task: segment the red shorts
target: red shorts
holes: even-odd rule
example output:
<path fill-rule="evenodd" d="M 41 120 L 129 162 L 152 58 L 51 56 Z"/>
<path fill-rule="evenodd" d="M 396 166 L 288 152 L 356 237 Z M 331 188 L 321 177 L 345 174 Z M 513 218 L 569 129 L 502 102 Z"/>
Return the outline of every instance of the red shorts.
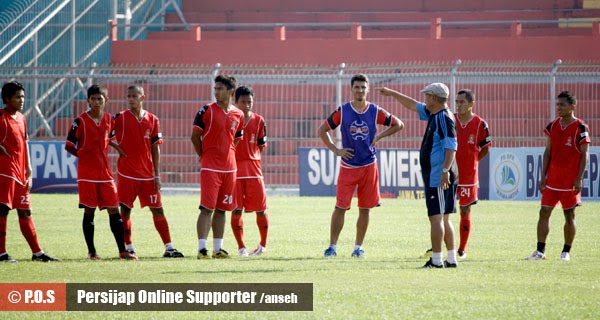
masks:
<path fill-rule="evenodd" d="M 379 182 L 378 169 L 376 163 L 372 164 L 364 167 L 354 168 L 340 167 L 337 185 L 336 200 L 336 207 L 347 210 L 350 209 L 352 197 L 356 188 L 358 187 L 357 196 L 358 194 L 358 207 L 362 209 L 370 209 L 380 205 L 380 199 Z"/>
<path fill-rule="evenodd" d="M 119 201 L 115 183 L 111 181 L 109 182 L 100 182 L 78 181 L 79 197 L 79 208 L 94 208 L 99 207 L 101 211 L 106 208 L 118 208 Z"/>
<path fill-rule="evenodd" d="M 231 211 L 235 209 L 236 205 L 234 199 L 236 172 L 218 172 L 206 170 L 201 170 L 200 178 L 201 192 L 201 202 L 200 206 L 206 209 L 213 210 Z"/>
<path fill-rule="evenodd" d="M 581 205 L 581 193 L 574 194 L 576 193 L 570 190 L 566 191 L 560 191 L 546 187 L 542 193 L 541 205 L 547 207 L 557 207 L 559 202 L 560 202 L 564 210 L 573 208 Z"/>
<path fill-rule="evenodd" d="M 478 199 L 478 185 L 464 186 L 460 186 L 459 184 L 457 192 L 459 199 L 459 205 L 462 206 L 468 206 L 477 203 Z"/>
<path fill-rule="evenodd" d="M 249 179 L 238 179 L 236 183 L 235 200 L 236 206 L 236 210 L 241 210 L 245 209 L 245 212 L 263 212 L 267 209 L 265 187 L 263 178 L 251 178 Z"/>
<path fill-rule="evenodd" d="M 0 176 L 0 204 L 4 204 L 6 206 L 10 209 L 20 209 L 25 210 L 31 208 L 30 195 L 28 189 L 25 185 L 22 185 L 15 180 L 11 178 L 4 176 Z"/>
<path fill-rule="evenodd" d="M 155 190 L 154 185 L 154 180 L 139 180 L 128 178 L 120 175 L 118 176 L 117 185 L 119 203 L 130 209 L 134 207 L 134 202 L 137 197 L 139 197 L 140 205 L 143 208 L 147 206 L 151 208 L 158 208 L 162 207 L 161 196 L 160 191 Z"/>

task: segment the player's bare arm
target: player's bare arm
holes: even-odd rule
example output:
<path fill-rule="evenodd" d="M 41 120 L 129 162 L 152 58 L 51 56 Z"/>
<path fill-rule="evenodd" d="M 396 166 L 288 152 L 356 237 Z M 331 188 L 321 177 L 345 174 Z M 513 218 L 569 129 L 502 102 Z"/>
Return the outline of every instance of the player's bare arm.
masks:
<path fill-rule="evenodd" d="M 151 153 L 154 170 L 154 190 L 156 191 L 160 191 L 161 187 L 160 172 L 160 145 L 156 143 L 152 145 L 151 149 Z"/>
<path fill-rule="evenodd" d="M 390 96 L 397 100 L 399 102 L 406 108 L 414 112 L 418 111 L 416 110 L 418 101 L 397 91 L 390 89 L 386 87 L 379 87 L 375 89 L 384 96 Z"/>
<path fill-rule="evenodd" d="M 78 153 L 76 148 L 73 146 L 66 144 L 65 146 L 65 150 L 72 155 L 76 157 L 78 157 Z"/>
<path fill-rule="evenodd" d="M 319 128 L 319 135 L 321 139 L 328 149 L 332 151 L 335 155 L 347 160 L 351 159 L 354 155 L 354 150 L 350 148 L 337 148 L 333 142 L 329 134 L 330 128 L 326 124 L 322 124 Z"/>
<path fill-rule="evenodd" d="M 451 149 L 446 149 L 445 152 L 445 157 L 443 165 L 443 168 L 450 168 L 454 162 L 455 161 L 455 157 L 456 151 Z M 443 190 L 447 190 L 450 186 L 450 173 L 448 172 L 444 172 L 442 171 L 441 181 Z"/>
<path fill-rule="evenodd" d="M 542 193 L 543 192 L 546 186 L 546 179 L 547 171 L 549 166 L 551 155 L 551 148 L 552 150 L 551 140 L 548 136 L 546 145 L 543 156 L 543 163 L 541 176 L 539 184 L 539 189 Z"/>
<path fill-rule="evenodd" d="M 116 142 L 110 140 L 109 145 L 112 147 L 118 152 L 120 157 L 127 157 L 127 155 L 123 150 Z"/>
<path fill-rule="evenodd" d="M 202 157 L 202 137 L 200 132 L 196 130 L 195 129 L 192 133 L 191 140 L 193 145 L 196 152 L 199 157 Z"/>
<path fill-rule="evenodd" d="M 575 180 L 574 184 L 573 189 L 576 194 L 582 191 L 582 181 L 584 172 L 587 165 L 587 161 L 589 150 L 589 143 L 585 143 L 580 146 L 580 148 L 581 156 L 579 169 L 578 174 Z"/>
<path fill-rule="evenodd" d="M 26 177 L 26 186 L 28 190 L 28 192 L 30 192 L 32 188 L 32 168 L 30 159 L 29 154 L 29 147 L 27 146 L 24 151 L 26 160 L 26 165 L 25 169 Z"/>
<path fill-rule="evenodd" d="M 375 146 L 377 142 L 378 142 L 384 138 L 394 134 L 403 129 L 404 127 L 404 123 L 399 119 L 395 117 L 392 117 L 392 122 L 390 126 L 385 130 L 375 137 L 371 145 L 373 147 Z"/>
<path fill-rule="evenodd" d="M 485 158 L 489 153 L 489 146 L 485 146 L 487 147 L 482 148 L 479 153 L 478 156 L 478 161 L 479 161 Z"/>

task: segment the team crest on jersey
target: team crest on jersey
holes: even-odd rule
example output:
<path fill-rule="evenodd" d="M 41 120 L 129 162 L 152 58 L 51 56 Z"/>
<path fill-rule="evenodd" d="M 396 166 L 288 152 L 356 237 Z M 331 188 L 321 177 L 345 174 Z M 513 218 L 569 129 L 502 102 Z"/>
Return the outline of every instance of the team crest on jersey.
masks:
<path fill-rule="evenodd" d="M 250 138 L 249 143 L 255 143 L 255 135 L 256 134 L 252 133 Z"/>
<path fill-rule="evenodd" d="M 151 130 L 147 129 L 145 135 L 144 134 L 144 139 L 150 139 L 150 131 Z"/>
<path fill-rule="evenodd" d="M 568 137 L 566 142 L 565 145 L 568 146 L 572 146 L 572 138 L 570 137 Z"/>
<path fill-rule="evenodd" d="M 358 121 L 354 120 L 350 126 L 350 133 L 351 135 L 354 140 L 363 140 L 363 141 L 367 139 L 369 132 L 369 128 L 366 122 L 362 121 L 358 122 Z"/>
<path fill-rule="evenodd" d="M 237 121 L 232 121 L 232 124 L 230 129 L 231 131 L 235 131 L 237 127 L 238 123 Z"/>
<path fill-rule="evenodd" d="M 475 144 L 475 139 L 474 134 L 470 134 L 469 136 L 468 143 L 471 144 Z"/>

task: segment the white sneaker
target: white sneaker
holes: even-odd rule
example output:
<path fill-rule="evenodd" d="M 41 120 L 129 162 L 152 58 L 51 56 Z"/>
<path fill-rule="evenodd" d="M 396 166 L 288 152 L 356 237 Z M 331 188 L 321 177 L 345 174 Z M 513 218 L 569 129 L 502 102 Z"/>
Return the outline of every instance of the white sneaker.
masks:
<path fill-rule="evenodd" d="M 238 256 L 242 257 L 246 257 L 250 255 L 249 254 L 246 249 L 247 248 L 242 248 L 238 250 Z"/>
<path fill-rule="evenodd" d="M 266 248 L 259 244 L 257 248 L 248 255 L 250 256 L 259 256 L 266 252 Z"/>
<path fill-rule="evenodd" d="M 570 256 L 569 252 L 562 252 L 560 258 L 560 260 L 565 261 L 570 261 Z"/>
<path fill-rule="evenodd" d="M 529 256 L 524 259 L 529 260 L 545 260 L 546 258 L 546 256 L 542 253 L 536 250 Z"/>

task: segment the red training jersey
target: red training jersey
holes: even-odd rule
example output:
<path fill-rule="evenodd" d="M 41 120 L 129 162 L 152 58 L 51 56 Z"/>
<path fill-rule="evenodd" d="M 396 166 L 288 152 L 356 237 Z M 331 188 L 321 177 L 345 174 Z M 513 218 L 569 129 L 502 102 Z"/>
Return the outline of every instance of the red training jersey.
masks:
<path fill-rule="evenodd" d="M 222 109 L 215 102 L 204 106 L 200 109 L 195 118 L 193 125 L 193 130 L 201 131 L 202 139 L 202 147 L 201 170 L 207 170 L 219 172 L 234 172 L 237 170 L 235 158 L 235 141 L 243 137 L 244 117 L 243 112 L 232 106 L 227 113 Z"/>
<path fill-rule="evenodd" d="M 457 124 L 456 128 L 458 145 L 457 149 L 456 158 L 459 174 L 459 186 L 469 186 L 478 185 L 478 172 L 479 154 L 482 149 L 490 146 L 492 142 L 488 125 L 485 120 L 475 114 L 471 120 L 466 123 L 461 123 L 458 114 L 454 113 Z"/>
<path fill-rule="evenodd" d="M 113 181 L 113 177 L 108 156 L 108 147 L 110 140 L 110 133 L 112 130 L 112 116 L 106 112 L 103 113 L 100 123 L 96 123 L 85 111 L 74 121 L 67 137 L 66 144 L 76 147 L 78 159 L 78 181 L 101 182 L 106 182 Z"/>
<path fill-rule="evenodd" d="M 14 117 L 3 109 L 0 109 L 0 143 L 11 156 L 0 155 L 0 175 L 13 179 L 22 185 L 25 185 L 27 179 L 26 175 L 27 161 L 27 142 L 28 138 L 26 120 L 23 114 L 17 111 Z"/>
<path fill-rule="evenodd" d="M 561 118 L 557 118 L 545 127 L 544 133 L 551 139 L 551 156 L 549 166 L 546 173 L 547 177 L 546 184 L 548 188 L 560 191 L 571 191 L 579 171 L 581 156 L 580 145 L 591 142 L 587 126 L 581 119 L 577 119 L 563 128 L 560 122 Z"/>
<path fill-rule="evenodd" d="M 154 177 L 154 167 L 152 157 L 152 145 L 163 143 L 162 136 L 159 125 L 159 119 L 153 114 L 142 109 L 143 115 L 141 120 L 128 109 L 114 115 L 114 126 L 111 136 L 126 154 L 126 157 L 119 157 L 117 166 L 118 174 L 125 177 L 138 180 L 152 180 Z"/>
<path fill-rule="evenodd" d="M 256 113 L 252 113 L 249 120 L 245 125 L 244 130 L 245 139 L 239 142 L 236 148 L 237 175 L 237 179 L 258 178 L 262 177 L 261 158 L 261 150 L 267 146 L 266 126 L 264 118 Z"/>

